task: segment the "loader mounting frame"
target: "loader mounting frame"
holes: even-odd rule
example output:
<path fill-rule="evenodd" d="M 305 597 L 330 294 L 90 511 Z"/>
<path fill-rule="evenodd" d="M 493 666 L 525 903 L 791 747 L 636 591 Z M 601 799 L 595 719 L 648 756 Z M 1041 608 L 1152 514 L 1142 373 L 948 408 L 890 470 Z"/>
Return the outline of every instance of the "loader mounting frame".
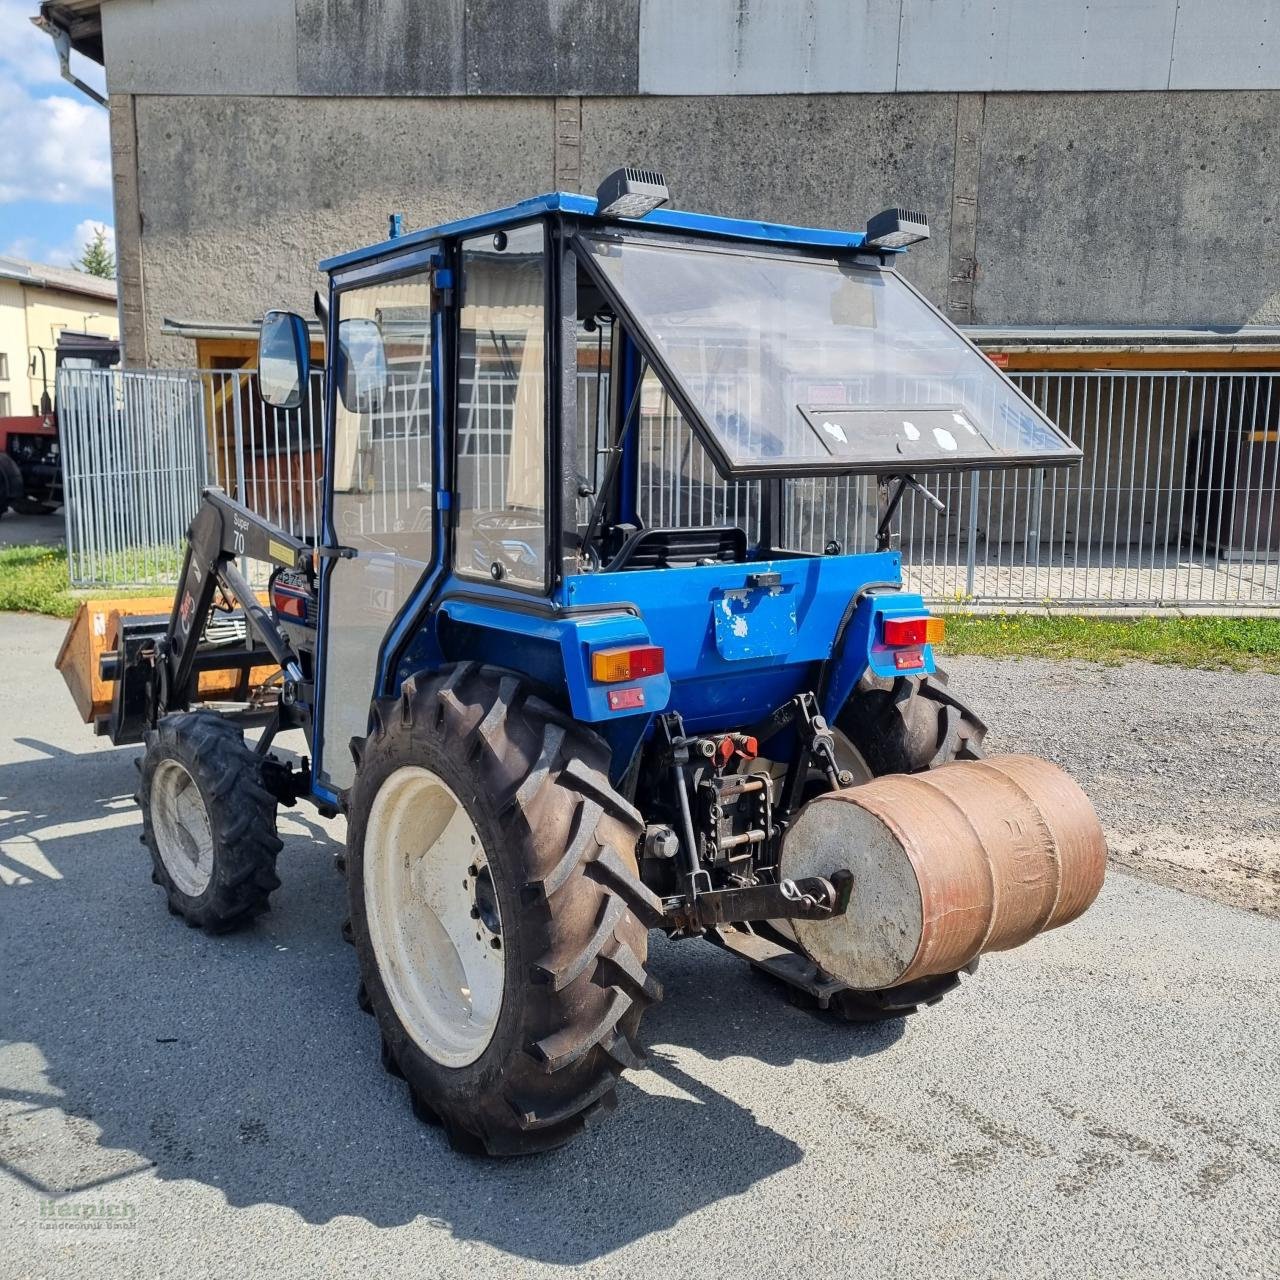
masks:
<path fill-rule="evenodd" d="M 201 671 L 238 670 L 243 704 L 222 713 L 241 724 L 266 726 L 258 748 L 264 754 L 279 729 L 307 727 L 312 690 L 295 649 L 236 565 L 240 556 L 291 568 L 310 568 L 311 548 L 214 487 L 209 487 L 189 528 L 186 552 L 171 614 L 167 620 L 124 618 L 117 649 L 101 654 L 101 678 L 114 682 L 111 710 L 95 727 L 117 745 L 137 742 L 165 714 L 188 710 L 197 700 L 197 685 Z M 205 644 L 205 628 L 215 609 L 232 610 L 245 622 L 245 643 L 231 647 Z M 274 769 L 268 772 L 281 801 L 291 803 L 309 790 L 309 782 L 294 770 Z M 249 698 L 248 682 L 251 669 L 273 664 L 281 672 L 276 697 Z"/>

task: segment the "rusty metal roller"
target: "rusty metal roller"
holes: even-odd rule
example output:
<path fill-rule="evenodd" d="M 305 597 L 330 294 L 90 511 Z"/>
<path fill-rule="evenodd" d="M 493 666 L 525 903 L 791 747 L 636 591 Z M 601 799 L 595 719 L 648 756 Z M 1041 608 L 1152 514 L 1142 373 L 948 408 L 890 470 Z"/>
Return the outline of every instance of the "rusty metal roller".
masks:
<path fill-rule="evenodd" d="M 805 805 L 782 842 L 781 873 L 793 879 L 850 868 L 855 878 L 848 914 L 826 921 L 794 921 L 795 936 L 806 953 L 829 974 L 857 989 L 882 989 L 925 976 L 953 972 L 985 952 L 1009 949 L 1077 917 L 1092 903 L 1102 886 L 1107 854 L 1104 834 L 1088 798 L 1069 776 L 1049 761 L 1009 754 L 981 761 L 953 763 L 925 773 L 889 775 L 861 785 L 820 795 Z"/>

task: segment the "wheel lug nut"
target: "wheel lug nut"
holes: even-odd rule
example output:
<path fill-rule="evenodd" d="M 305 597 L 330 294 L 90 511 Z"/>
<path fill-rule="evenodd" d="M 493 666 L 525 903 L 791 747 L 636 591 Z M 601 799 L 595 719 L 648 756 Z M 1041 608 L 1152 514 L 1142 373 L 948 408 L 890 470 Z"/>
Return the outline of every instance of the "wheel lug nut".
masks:
<path fill-rule="evenodd" d="M 468 875 L 472 877 L 477 876 L 478 872 L 477 866 L 474 863 L 468 866 Z"/>
<path fill-rule="evenodd" d="M 501 940 L 496 937 L 491 939 L 490 946 L 496 950 L 501 948 Z"/>

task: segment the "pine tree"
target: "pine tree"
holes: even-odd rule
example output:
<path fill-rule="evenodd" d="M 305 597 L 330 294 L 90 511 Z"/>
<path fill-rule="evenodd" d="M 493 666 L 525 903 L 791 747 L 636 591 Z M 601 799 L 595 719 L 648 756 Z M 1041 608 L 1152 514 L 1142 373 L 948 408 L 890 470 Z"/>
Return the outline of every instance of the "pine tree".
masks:
<path fill-rule="evenodd" d="M 114 279 L 116 274 L 116 263 L 114 254 L 107 245 L 105 227 L 100 225 L 95 228 L 92 240 L 86 243 L 79 261 L 76 265 L 76 269 L 91 275 L 103 278 Z"/>

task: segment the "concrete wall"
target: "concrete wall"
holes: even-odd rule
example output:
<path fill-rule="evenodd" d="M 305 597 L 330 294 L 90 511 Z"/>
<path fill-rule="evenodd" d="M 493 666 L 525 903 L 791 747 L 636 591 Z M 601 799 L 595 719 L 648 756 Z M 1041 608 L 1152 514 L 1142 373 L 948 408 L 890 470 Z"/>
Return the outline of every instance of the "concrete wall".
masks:
<path fill-rule="evenodd" d="M 404 211 L 415 228 L 559 187 L 589 189 L 618 162 L 638 161 L 661 166 L 681 207 L 810 223 L 859 227 L 869 213 L 896 201 L 929 211 L 934 239 L 909 255 L 905 271 L 958 321 L 988 324 L 1228 325 L 1280 322 L 1280 228 L 1274 203 L 1280 167 L 1280 93 L 814 94 L 759 97 L 422 97 L 322 99 L 280 95 L 112 95 L 118 239 L 128 358 L 131 363 L 186 363 L 194 357 L 189 343 L 160 336 L 162 318 L 244 323 L 277 303 L 308 311 L 318 258 L 382 238 L 390 210 Z"/>
<path fill-rule="evenodd" d="M 1195 325 L 1280 322 L 1280 236 L 1274 199 L 1280 176 L 1280 30 L 1273 0 L 738 0 L 175 0 L 112 0 L 102 6 L 115 180 L 117 251 L 128 362 L 190 361 L 189 344 L 161 338 L 162 318 L 245 323 L 274 303 L 308 309 L 318 257 L 382 238 L 388 211 L 404 211 L 416 227 L 552 189 L 591 189 L 608 170 L 629 160 L 661 167 L 682 207 L 808 223 L 859 227 L 867 215 L 895 201 L 928 211 L 935 237 L 904 269 L 959 323 Z"/>
<path fill-rule="evenodd" d="M 1078 91 L 1280 88 L 1280 43 L 1275 0 L 221 0 L 112 0 L 102 8 L 109 90 L 128 93 L 248 93 L 334 95 L 684 95 L 905 92 Z"/>
<path fill-rule="evenodd" d="M 129 363 L 190 364 L 193 344 L 159 335 L 164 317 L 215 322 L 251 322 L 270 306 L 283 305 L 310 316 L 312 291 L 325 283 L 314 266 L 323 257 L 385 237 L 389 211 L 405 211 L 410 226 L 428 225 L 548 188 L 553 172 L 553 101 L 542 98 L 305 101 L 297 98 L 163 97 L 135 99 L 145 309 L 136 330 L 125 329 Z"/>

